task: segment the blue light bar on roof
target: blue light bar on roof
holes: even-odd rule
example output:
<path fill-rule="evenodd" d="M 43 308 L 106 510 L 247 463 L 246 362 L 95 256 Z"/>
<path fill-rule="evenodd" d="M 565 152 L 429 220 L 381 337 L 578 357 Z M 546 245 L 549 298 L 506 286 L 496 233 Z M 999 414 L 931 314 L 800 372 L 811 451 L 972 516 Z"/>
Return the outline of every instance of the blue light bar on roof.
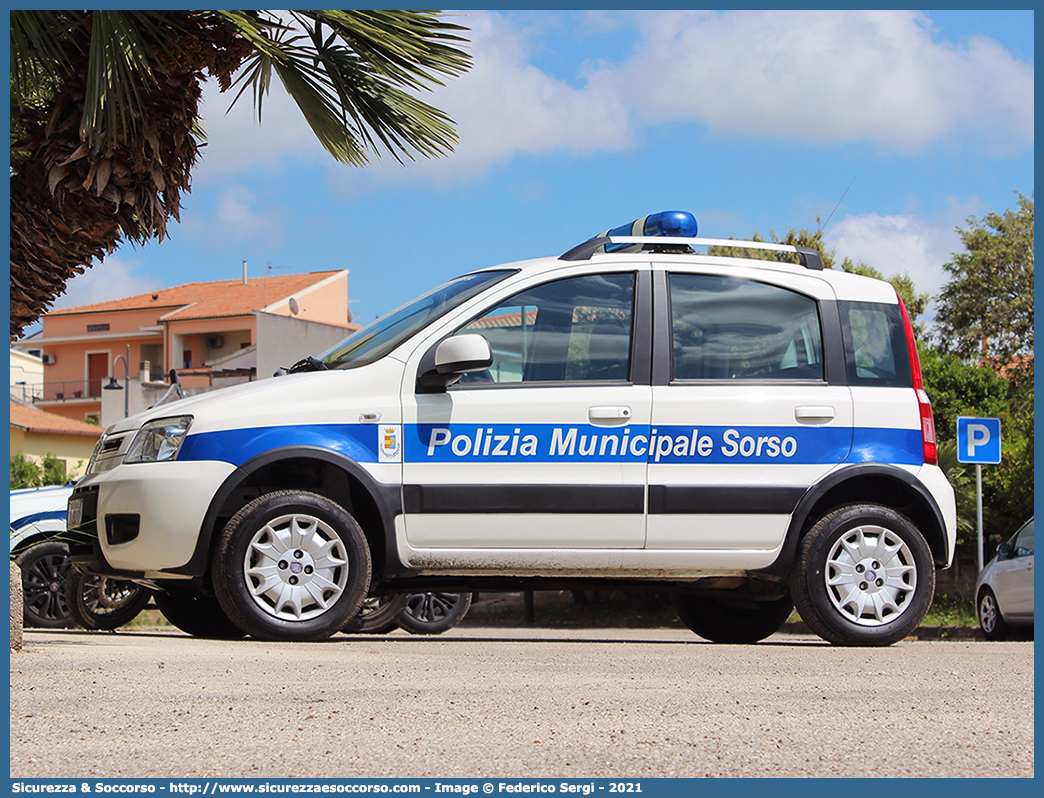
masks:
<path fill-rule="evenodd" d="M 697 221 L 692 213 L 680 211 L 664 211 L 638 219 L 631 223 L 609 230 L 603 236 L 668 237 L 695 237 L 697 233 Z M 606 244 L 605 252 L 617 251 L 629 245 L 625 244 Z"/>

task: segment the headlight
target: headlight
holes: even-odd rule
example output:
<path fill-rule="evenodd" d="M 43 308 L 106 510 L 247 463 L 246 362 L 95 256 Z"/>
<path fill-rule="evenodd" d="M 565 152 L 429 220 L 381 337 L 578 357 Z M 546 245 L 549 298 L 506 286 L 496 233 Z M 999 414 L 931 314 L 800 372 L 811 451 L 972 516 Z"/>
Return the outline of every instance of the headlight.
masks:
<path fill-rule="evenodd" d="M 97 461 L 102 449 L 105 439 L 105 433 L 98 440 L 94 448 L 90 457 L 86 471 L 86 473 L 93 473 L 94 464 Z"/>
<path fill-rule="evenodd" d="M 149 422 L 139 430 L 127 452 L 124 459 L 124 463 L 165 461 L 175 459 L 191 425 L 192 416 L 182 416 L 180 417 L 159 419 Z"/>

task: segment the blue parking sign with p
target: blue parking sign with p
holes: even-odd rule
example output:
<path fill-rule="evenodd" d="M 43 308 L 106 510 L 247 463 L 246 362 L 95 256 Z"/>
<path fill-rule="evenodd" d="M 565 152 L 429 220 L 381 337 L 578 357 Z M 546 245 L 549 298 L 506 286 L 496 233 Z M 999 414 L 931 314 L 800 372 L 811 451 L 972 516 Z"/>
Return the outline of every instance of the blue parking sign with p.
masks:
<path fill-rule="evenodd" d="M 1001 419 L 987 418 L 958 417 L 957 422 L 957 434 L 958 462 L 972 464 L 1001 464 Z"/>

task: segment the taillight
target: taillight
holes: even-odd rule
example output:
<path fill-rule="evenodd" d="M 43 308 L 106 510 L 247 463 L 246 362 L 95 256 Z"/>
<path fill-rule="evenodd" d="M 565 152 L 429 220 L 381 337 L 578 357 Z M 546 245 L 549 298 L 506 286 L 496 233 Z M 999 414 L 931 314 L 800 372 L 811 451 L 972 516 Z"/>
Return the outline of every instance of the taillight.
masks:
<path fill-rule="evenodd" d="M 924 463 L 931 465 L 936 465 L 938 461 L 938 456 L 934 420 L 930 400 L 924 389 L 922 373 L 911 321 L 905 305 L 900 296 L 899 301 L 904 325 L 914 388 L 918 403 L 921 426 Z"/>

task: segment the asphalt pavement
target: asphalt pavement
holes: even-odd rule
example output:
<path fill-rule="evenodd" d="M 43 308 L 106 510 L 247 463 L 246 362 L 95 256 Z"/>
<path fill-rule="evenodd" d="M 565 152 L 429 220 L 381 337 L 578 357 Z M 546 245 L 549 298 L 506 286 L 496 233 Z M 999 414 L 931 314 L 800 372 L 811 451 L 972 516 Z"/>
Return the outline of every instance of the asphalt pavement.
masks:
<path fill-rule="evenodd" d="M 780 632 L 758 645 L 715 646 L 679 629 L 546 629 L 461 626 L 439 637 L 339 635 L 323 643 L 220 642 L 190 638 L 167 629 L 136 629 L 110 633 L 26 630 L 23 651 L 11 653 L 11 777 L 218 778 L 417 777 L 642 778 L 665 777 L 1033 777 L 1033 643 L 988 643 L 975 640 L 907 640 L 883 649 L 838 648 L 806 635 Z"/>

